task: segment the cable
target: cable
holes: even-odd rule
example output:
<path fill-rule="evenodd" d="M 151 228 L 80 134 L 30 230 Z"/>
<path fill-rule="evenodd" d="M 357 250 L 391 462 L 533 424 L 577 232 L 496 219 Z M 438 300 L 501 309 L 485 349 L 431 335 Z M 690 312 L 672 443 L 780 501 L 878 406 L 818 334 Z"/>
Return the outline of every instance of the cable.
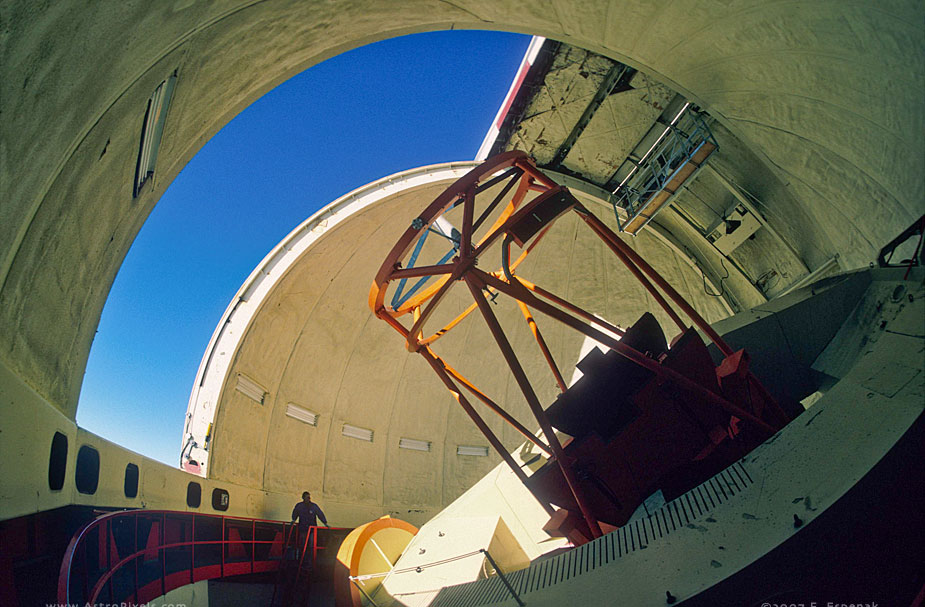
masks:
<path fill-rule="evenodd" d="M 705 273 L 698 263 L 696 264 L 698 269 L 701 273 L 703 282 L 703 290 L 708 296 L 715 297 L 722 297 L 725 293 L 724 281 L 729 278 L 730 274 L 724 263 L 724 256 L 720 256 L 720 261 L 725 274 L 726 275 L 719 280 L 720 293 L 716 294 L 710 292 L 707 288 Z"/>
<path fill-rule="evenodd" d="M 513 272 L 510 268 L 510 245 L 513 240 L 512 234 L 507 234 L 504 239 L 501 249 L 502 265 L 502 269 L 506 278 L 511 285 L 519 283 L 513 276 Z"/>

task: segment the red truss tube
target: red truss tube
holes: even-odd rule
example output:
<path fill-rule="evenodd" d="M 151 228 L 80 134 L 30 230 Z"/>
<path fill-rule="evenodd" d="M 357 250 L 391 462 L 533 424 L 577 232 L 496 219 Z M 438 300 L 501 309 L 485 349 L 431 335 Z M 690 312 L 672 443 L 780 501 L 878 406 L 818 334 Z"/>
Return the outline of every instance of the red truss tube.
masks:
<path fill-rule="evenodd" d="M 664 367 L 654 360 L 597 329 L 570 316 L 537 298 L 524 288 L 507 283 L 496 277 L 476 269 L 475 271 L 489 285 L 515 298 L 520 299 L 544 313 L 560 321 L 578 331 L 606 345 L 632 361 L 656 374 L 672 380 L 683 388 L 695 393 L 730 413 L 749 421 L 771 434 L 776 430 L 759 418 L 729 402 L 713 392 L 671 369 Z"/>
<path fill-rule="evenodd" d="M 481 294 L 480 288 L 486 285 L 474 277 L 468 275 L 465 280 L 483 315 L 510 368 L 534 415 L 539 422 L 569 487 L 594 537 L 600 537 L 601 533 L 600 527 L 585 503 L 569 461 L 566 457 L 561 445 L 526 375 L 494 314 Z"/>
<path fill-rule="evenodd" d="M 630 262 L 651 278 L 688 317 L 693 321 L 697 328 L 704 332 L 726 357 L 734 353 L 730 347 L 685 299 L 640 256 L 615 235 L 608 227 L 595 216 L 579 205 L 576 210 L 581 218 L 592 227 L 597 234 L 615 249 L 619 249 L 622 253 L 621 258 L 630 267 Z M 681 323 L 677 321 L 682 329 L 687 328 Z M 646 280 L 643 284 L 651 286 Z"/>
<path fill-rule="evenodd" d="M 438 357 L 434 357 L 440 360 L 445 371 L 460 384 L 480 400 L 493 411 L 502 417 L 510 424 L 516 428 L 525 438 L 549 455 L 553 455 L 551 449 L 546 445 L 540 441 L 512 416 L 475 386 L 461 374 L 443 361 Z"/>
<path fill-rule="evenodd" d="M 564 392 L 567 390 L 567 385 L 564 380 L 540 331 L 536 322 L 528 308 L 523 302 L 518 300 L 518 305 L 541 350 L 544 357 L 552 372 L 561 391 Z"/>
<path fill-rule="evenodd" d="M 470 417 L 492 446 L 501 456 L 522 483 L 526 483 L 527 477 L 520 466 L 516 462 L 501 442 L 458 389 L 443 367 L 441 360 L 426 349 L 421 349 L 421 353 L 456 399 L 459 404 Z M 553 514 L 551 507 L 547 504 L 540 502 L 549 514 Z"/>
<path fill-rule="evenodd" d="M 646 278 L 644 274 L 630 258 L 625 252 L 623 247 L 616 245 L 601 228 L 601 224 L 592 221 L 579 211 L 579 215 L 582 216 L 592 229 L 605 243 L 626 266 L 637 279 L 662 308 L 683 333 L 688 327 L 681 319 L 664 298 Z"/>

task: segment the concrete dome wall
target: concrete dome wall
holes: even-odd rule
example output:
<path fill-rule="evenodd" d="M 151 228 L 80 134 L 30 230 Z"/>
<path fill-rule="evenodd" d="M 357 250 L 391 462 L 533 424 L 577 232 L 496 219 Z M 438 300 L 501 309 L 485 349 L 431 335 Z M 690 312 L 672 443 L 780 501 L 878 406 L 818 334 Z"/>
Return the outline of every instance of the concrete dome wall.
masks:
<path fill-rule="evenodd" d="M 839 252 L 846 267 L 862 265 L 885 242 L 922 212 L 923 189 L 923 5 L 919 2 L 663 2 L 628 0 L 561 2 L 416 1 L 397 3 L 386 0 L 319 2 L 288 1 L 200 3 L 54 3 L 47 5 L 8 0 L 3 4 L 1 113 L 0 140 L 0 357 L 4 365 L 70 418 L 74 417 L 82 377 L 94 331 L 113 278 L 134 237 L 164 189 L 196 151 L 235 114 L 278 83 L 332 55 L 374 40 L 418 31 L 458 28 L 486 28 L 541 34 L 624 61 L 660 79 L 705 108 L 763 160 L 803 204 L 799 209 L 781 209 L 788 232 L 804 236 L 795 246 L 809 260 Z M 140 127 L 147 100 L 159 83 L 176 71 L 178 79 L 154 178 L 135 199 L 131 198 Z"/>

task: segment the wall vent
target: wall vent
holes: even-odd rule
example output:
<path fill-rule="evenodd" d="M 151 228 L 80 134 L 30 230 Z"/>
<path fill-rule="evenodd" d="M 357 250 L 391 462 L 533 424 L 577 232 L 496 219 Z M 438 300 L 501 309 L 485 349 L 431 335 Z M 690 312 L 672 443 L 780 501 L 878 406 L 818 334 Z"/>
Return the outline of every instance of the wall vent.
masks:
<path fill-rule="evenodd" d="M 477 456 L 484 457 L 488 455 L 488 446 L 479 446 L 459 445 L 457 448 L 457 455 L 473 456 Z"/>
<path fill-rule="evenodd" d="M 427 452 L 431 451 L 431 441 L 420 440 L 408 438 L 400 438 L 399 443 L 399 447 L 405 449 Z"/>
<path fill-rule="evenodd" d="M 344 424 L 342 430 L 342 435 L 346 437 L 353 438 L 369 442 L 373 442 L 373 430 L 354 426 L 348 424 Z"/>
<path fill-rule="evenodd" d="M 264 404 L 264 400 L 267 393 L 265 389 L 254 381 L 247 377 L 238 373 L 237 378 L 236 390 L 260 404 Z"/>
<path fill-rule="evenodd" d="M 286 410 L 286 415 L 300 421 L 312 426 L 317 426 L 318 414 L 307 410 L 292 403 L 288 403 Z"/>

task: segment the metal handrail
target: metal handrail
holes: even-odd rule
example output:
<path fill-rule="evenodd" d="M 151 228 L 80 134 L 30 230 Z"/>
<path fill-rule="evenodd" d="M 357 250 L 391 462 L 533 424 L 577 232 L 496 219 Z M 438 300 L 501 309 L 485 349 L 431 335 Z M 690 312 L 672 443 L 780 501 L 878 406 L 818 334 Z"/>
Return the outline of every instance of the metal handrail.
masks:
<path fill-rule="evenodd" d="M 139 603 L 139 592 L 158 581 L 154 580 L 143 585 L 139 584 L 138 558 L 154 553 L 158 556 L 146 559 L 160 561 L 159 596 L 178 586 L 168 586 L 167 580 L 172 576 L 188 574 L 189 581 L 179 585 L 196 582 L 197 573 L 202 575 L 201 579 L 226 576 L 227 565 L 244 566 L 251 574 L 259 567 L 259 571 L 271 571 L 278 568 L 285 558 L 292 534 L 293 522 L 170 510 L 131 510 L 105 513 L 87 524 L 74 535 L 65 552 L 60 571 L 58 585 L 58 601 L 64 605 L 76 602 L 71 592 L 73 572 L 78 563 L 88 569 L 88 539 L 93 530 L 97 530 L 100 570 L 95 572 L 84 571 L 84 596 L 80 603 L 95 604 L 108 583 L 110 603 L 114 601 L 112 580 L 117 573 L 134 563 L 135 573 L 131 593 L 118 597 L 122 601 Z M 129 519 L 134 525 L 133 552 L 115 563 L 111 562 L 111 547 L 118 544 L 112 524 L 119 519 Z M 178 571 L 167 572 L 167 551 L 189 548 L 189 565 Z M 222 546 L 220 561 L 196 566 L 196 546 Z M 204 521 L 221 522 L 221 539 L 196 539 L 197 518 L 201 526 Z M 158 525 L 156 546 L 147 546 L 151 533 L 139 543 L 139 519 Z M 190 540 L 166 542 L 168 520 L 183 525 L 183 535 L 189 534 Z M 284 539 L 281 545 L 282 551 L 278 558 L 257 558 L 258 546 L 280 545 L 280 533 Z M 250 559 L 227 561 L 225 546 L 235 545 L 248 550 Z M 229 529 L 250 529 L 250 538 L 228 539 Z M 323 547 L 318 545 L 317 527 L 313 527 L 313 559 Z M 273 539 L 257 539 L 258 531 L 276 533 Z M 217 575 L 202 569 L 218 567 Z M 95 575 L 99 575 L 90 590 L 88 583 Z"/>
<path fill-rule="evenodd" d="M 138 551 L 129 556 L 122 559 L 109 569 L 95 584 L 88 601 L 91 604 L 95 604 L 104 586 L 121 567 L 129 562 L 154 550 L 159 553 L 174 548 L 198 545 L 217 545 L 236 544 L 240 545 L 244 544 L 252 546 L 256 544 L 273 544 L 277 542 L 270 540 L 245 540 L 212 540 L 181 542 L 161 545 L 154 548 L 146 548 Z M 250 560 L 252 572 L 253 572 L 253 565 L 256 561 L 252 550 Z M 134 593 L 137 594 L 137 586 Z"/>

